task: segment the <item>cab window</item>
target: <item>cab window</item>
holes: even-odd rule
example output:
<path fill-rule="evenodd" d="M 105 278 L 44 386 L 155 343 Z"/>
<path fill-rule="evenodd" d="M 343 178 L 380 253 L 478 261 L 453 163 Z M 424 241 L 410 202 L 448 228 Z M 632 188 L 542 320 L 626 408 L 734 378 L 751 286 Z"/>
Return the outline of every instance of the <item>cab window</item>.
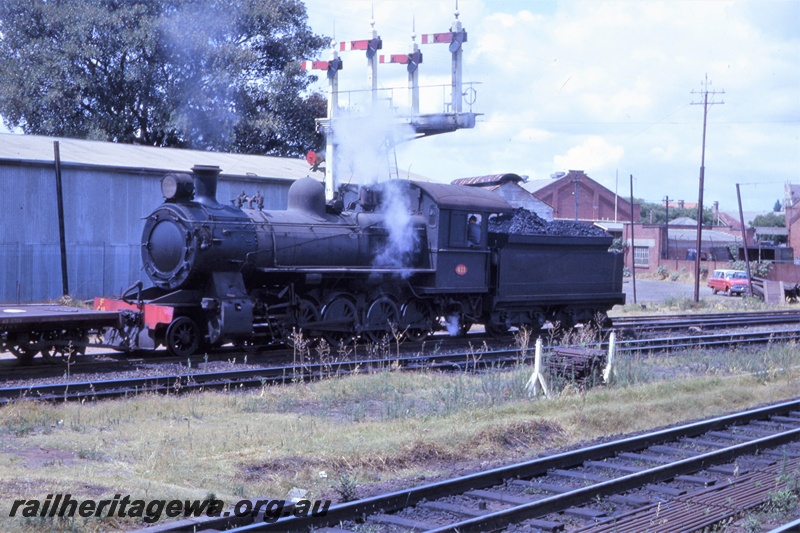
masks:
<path fill-rule="evenodd" d="M 467 246 L 466 231 L 467 233 L 467 214 L 463 213 L 451 213 L 450 222 L 450 246 Z"/>

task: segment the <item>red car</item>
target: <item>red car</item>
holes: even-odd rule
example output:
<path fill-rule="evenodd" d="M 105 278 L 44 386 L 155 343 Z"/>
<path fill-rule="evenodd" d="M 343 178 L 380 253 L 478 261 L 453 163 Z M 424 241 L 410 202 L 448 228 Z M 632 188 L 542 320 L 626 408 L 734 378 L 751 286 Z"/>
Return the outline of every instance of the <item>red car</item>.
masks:
<path fill-rule="evenodd" d="M 707 286 L 711 288 L 713 293 L 723 292 L 729 296 L 737 294 L 741 295 L 747 292 L 749 283 L 746 272 L 738 270 L 732 270 L 721 269 L 714 270 L 712 276 L 708 279 Z"/>

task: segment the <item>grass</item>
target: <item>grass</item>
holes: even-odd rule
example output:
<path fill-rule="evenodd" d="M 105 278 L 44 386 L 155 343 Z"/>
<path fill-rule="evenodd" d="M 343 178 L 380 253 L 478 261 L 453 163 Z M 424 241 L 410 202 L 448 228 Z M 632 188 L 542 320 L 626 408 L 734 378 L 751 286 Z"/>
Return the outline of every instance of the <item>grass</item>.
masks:
<path fill-rule="evenodd" d="M 342 501 L 448 476 L 460 471 L 518 460 L 594 438 L 643 430 L 794 397 L 800 385 L 800 352 L 795 345 L 778 345 L 756 349 L 736 349 L 723 352 L 688 351 L 670 356 L 619 356 L 612 385 L 586 390 L 567 380 L 546 375 L 551 397 L 530 397 L 525 386 L 533 369 L 522 363 L 511 369 L 490 369 L 479 374 L 399 371 L 389 364 L 379 373 L 227 393 L 207 392 L 176 397 L 145 394 L 135 397 L 98 403 L 53 404 L 30 402 L 8 405 L 0 409 L 0 531 L 79 531 L 122 530 L 144 525 L 140 522 L 92 518 L 63 521 L 8 518 L 14 498 L 44 498 L 50 493 L 67 492 L 76 498 L 110 498 L 121 492 L 143 499 L 206 498 L 210 493 L 230 504 L 242 498 L 284 498 L 293 487 L 308 491 L 307 498 Z M 471 357 L 480 358 L 480 348 Z"/>
<path fill-rule="evenodd" d="M 786 304 L 782 306 L 768 305 L 758 297 L 732 297 L 714 296 L 700 299 L 696 303 L 692 297 L 674 297 L 670 296 L 659 302 L 648 302 L 644 305 L 631 303 L 616 306 L 609 312 L 610 316 L 620 316 L 683 313 L 714 313 L 763 311 L 779 309 L 797 309 L 797 305 Z"/>

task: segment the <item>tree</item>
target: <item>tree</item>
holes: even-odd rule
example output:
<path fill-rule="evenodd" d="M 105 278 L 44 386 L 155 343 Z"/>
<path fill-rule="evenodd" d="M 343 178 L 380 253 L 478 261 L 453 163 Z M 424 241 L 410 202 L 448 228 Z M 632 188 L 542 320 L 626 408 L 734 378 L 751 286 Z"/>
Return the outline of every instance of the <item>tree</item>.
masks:
<path fill-rule="evenodd" d="M 780 200 L 778 199 L 774 205 L 773 208 L 773 212 L 780 212 L 782 209 L 782 205 Z"/>
<path fill-rule="evenodd" d="M 9 128 L 20 127 L 24 133 L 73 137 L 142 144 L 277 155 L 297 155 L 321 143 L 313 119 L 325 115 L 325 97 L 306 91 L 316 78 L 301 72 L 298 61 L 316 56 L 329 40 L 310 31 L 304 5 L 298 0 L 3 0 L 0 4 L 0 112 Z"/>
<path fill-rule="evenodd" d="M 756 216 L 750 224 L 751 227 L 779 227 L 786 228 L 785 216 L 774 212 L 771 212 L 766 214 Z"/>
<path fill-rule="evenodd" d="M 764 215 L 759 215 L 753 218 L 749 225 L 752 227 L 768 227 L 785 228 L 786 226 L 785 216 L 782 214 L 771 212 Z M 786 243 L 788 238 L 784 235 L 778 236 L 771 236 L 773 241 L 776 243 Z"/>
<path fill-rule="evenodd" d="M 651 223 L 651 215 L 653 224 L 664 224 L 667 216 L 665 205 L 657 203 L 650 203 L 636 200 L 641 206 L 641 214 L 639 222 L 646 223 Z M 697 220 L 697 208 L 680 208 L 672 206 L 669 209 L 669 219 L 673 220 L 677 218 L 686 217 Z M 713 211 L 709 208 L 703 208 L 703 224 L 709 226 L 713 224 Z"/>

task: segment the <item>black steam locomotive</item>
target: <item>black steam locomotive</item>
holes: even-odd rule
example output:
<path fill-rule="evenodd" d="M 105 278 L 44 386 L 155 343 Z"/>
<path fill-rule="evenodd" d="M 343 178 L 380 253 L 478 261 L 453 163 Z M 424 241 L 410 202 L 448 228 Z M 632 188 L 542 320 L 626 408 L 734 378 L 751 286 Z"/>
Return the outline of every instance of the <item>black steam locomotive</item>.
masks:
<path fill-rule="evenodd" d="M 612 237 L 535 235 L 498 232 L 495 220 L 513 215 L 514 208 L 494 192 L 472 187 L 394 180 L 356 191 L 347 205 L 326 202 L 322 184 L 310 178 L 299 179 L 289 188 L 287 210 L 271 211 L 220 204 L 215 197 L 219 167 L 194 166 L 192 174 L 169 174 L 161 181 L 165 202 L 146 219 L 142 240 L 143 265 L 154 286 L 143 290 L 139 284 L 118 301 L 102 300 L 97 308 L 121 311 L 124 325 L 110 339 L 127 348 L 151 348 L 164 344 L 173 354 L 187 356 L 202 348 L 231 342 L 243 345 L 297 341 L 299 333 L 306 338 L 324 338 L 335 346 L 360 338 L 372 342 L 403 337 L 418 341 L 443 328 L 462 334 L 473 324 L 482 323 L 488 332 L 499 334 L 514 326 L 540 329 L 548 320 L 566 326 L 603 318 L 612 305 L 624 303 L 621 255 L 609 251 Z"/>

